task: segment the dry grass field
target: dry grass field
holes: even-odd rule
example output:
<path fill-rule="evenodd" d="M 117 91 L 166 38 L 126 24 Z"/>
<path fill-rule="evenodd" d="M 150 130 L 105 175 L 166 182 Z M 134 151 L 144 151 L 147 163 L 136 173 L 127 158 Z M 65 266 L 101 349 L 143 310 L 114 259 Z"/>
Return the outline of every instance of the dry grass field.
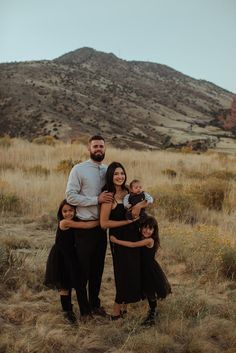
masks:
<path fill-rule="evenodd" d="M 188 151 L 176 152 L 156 151 L 150 152 L 137 152 L 133 150 L 119 150 L 108 146 L 106 163 L 117 160 L 123 163 L 126 168 L 129 180 L 135 177 L 140 178 L 143 182 L 145 189 L 155 197 L 155 202 L 150 212 L 156 216 L 159 222 L 161 242 L 161 248 L 158 254 L 158 260 L 166 272 L 172 286 L 173 293 L 165 300 L 159 303 L 159 315 L 156 327 L 144 328 L 139 324 L 146 312 L 147 306 L 145 302 L 130 305 L 127 318 L 112 323 L 107 319 L 94 320 L 87 323 L 79 323 L 79 327 L 71 327 L 63 319 L 57 292 L 44 288 L 43 281 L 46 258 L 54 241 L 56 225 L 55 215 L 59 202 L 63 199 L 68 173 L 72 165 L 87 158 L 86 146 L 82 144 L 66 144 L 47 139 L 31 142 L 5 137 L 0 139 L 0 211 L 1 215 L 0 228 L 0 353 L 47 353 L 51 352 L 66 353 L 144 353 L 236 353 L 236 243 L 235 239 L 236 217 L 236 156 L 211 151 L 204 154 L 195 154 Z M 101 293 L 102 302 L 107 311 L 111 312 L 114 295 L 114 283 L 111 256 L 108 249 Z M 75 313 L 78 315 L 78 308 L 74 297 Z"/>

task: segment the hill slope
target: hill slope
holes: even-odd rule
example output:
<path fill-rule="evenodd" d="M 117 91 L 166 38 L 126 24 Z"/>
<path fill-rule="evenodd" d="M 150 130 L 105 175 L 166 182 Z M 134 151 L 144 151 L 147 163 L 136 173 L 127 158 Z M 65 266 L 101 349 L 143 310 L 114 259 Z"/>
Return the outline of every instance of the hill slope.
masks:
<path fill-rule="evenodd" d="M 39 135 L 50 135 L 63 139 L 72 139 L 85 134 L 101 133 L 114 145 L 122 147 L 129 146 L 140 148 L 165 148 L 185 145 L 190 141 L 198 139 L 204 139 L 208 145 L 213 147 L 234 139 L 236 122 L 231 117 L 230 109 L 233 99 L 233 94 L 207 81 L 193 79 L 164 65 L 147 62 L 129 61 L 122 60 L 111 54 L 102 53 L 89 48 L 82 48 L 50 61 L 41 61 L 0 64 L 1 75 L 0 86 L 1 134 L 25 137 L 31 139 Z"/>

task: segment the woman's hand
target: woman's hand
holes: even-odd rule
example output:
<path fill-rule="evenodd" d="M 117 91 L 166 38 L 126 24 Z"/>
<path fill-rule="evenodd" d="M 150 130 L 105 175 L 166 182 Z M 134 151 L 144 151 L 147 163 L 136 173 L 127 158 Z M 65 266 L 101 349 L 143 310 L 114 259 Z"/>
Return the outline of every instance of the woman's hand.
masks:
<path fill-rule="evenodd" d="M 139 220 L 140 217 L 139 216 L 135 218 L 134 218 L 131 220 L 127 220 L 128 224 L 136 222 L 138 220 Z"/>
<path fill-rule="evenodd" d="M 110 237 L 110 241 L 114 243 L 116 243 L 117 238 L 115 236 L 111 235 Z"/>

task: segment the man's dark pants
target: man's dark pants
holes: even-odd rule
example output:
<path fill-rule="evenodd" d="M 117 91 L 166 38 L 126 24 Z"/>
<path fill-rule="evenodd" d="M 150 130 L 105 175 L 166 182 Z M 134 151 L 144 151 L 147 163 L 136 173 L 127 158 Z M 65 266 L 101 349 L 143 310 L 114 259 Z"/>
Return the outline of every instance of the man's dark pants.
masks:
<path fill-rule="evenodd" d="M 80 279 L 80 284 L 78 288 L 78 301 L 81 315 L 85 315 L 91 313 L 92 310 L 100 307 L 100 303 L 99 294 L 101 285 L 102 277 L 104 266 L 105 256 L 107 244 L 107 237 L 106 232 L 99 227 L 97 227 L 90 229 L 77 229 L 75 236 L 75 242 L 76 250 L 78 261 L 78 275 Z"/>

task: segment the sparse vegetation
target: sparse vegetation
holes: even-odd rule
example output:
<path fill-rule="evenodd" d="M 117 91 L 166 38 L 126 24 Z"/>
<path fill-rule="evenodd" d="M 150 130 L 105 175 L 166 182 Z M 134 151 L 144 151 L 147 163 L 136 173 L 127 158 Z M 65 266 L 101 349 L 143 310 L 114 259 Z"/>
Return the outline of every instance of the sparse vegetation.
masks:
<path fill-rule="evenodd" d="M 167 170 L 163 170 L 162 173 L 167 176 L 171 178 L 175 178 L 177 175 L 176 171 L 175 171 L 172 169 L 165 169 Z"/>
<path fill-rule="evenodd" d="M 0 137 L 0 147 L 8 148 L 9 147 L 13 144 L 13 140 L 9 137 L 11 136 L 6 135 L 2 137 Z"/>
<path fill-rule="evenodd" d="M 0 88 L 2 92 L 7 86 L 8 94 L 3 96 L 1 100 L 1 107 L 3 111 L 1 118 L 1 133 L 31 139 L 38 138 L 37 143 L 53 143 L 59 138 L 69 139 L 82 134 L 92 134 L 99 129 L 103 133 L 107 140 L 112 141 L 111 132 L 119 137 L 116 147 L 135 148 L 139 149 L 148 148 L 180 148 L 185 145 L 185 152 L 207 153 L 207 149 L 217 146 L 223 150 L 235 150 L 236 145 L 232 135 L 235 129 L 235 119 L 229 114 L 231 102 L 235 99 L 233 94 L 207 82 L 197 81 L 161 64 L 147 63 L 135 61 L 130 62 L 113 57 L 112 62 L 109 54 L 99 52 L 86 48 L 66 55 L 55 60 L 46 62 L 42 61 L 33 64 L 29 62 L 1 64 Z M 76 56 L 79 63 L 90 57 L 89 66 L 73 65 Z M 55 141 L 41 140 L 43 135 L 50 135 Z M 200 140 L 198 136 L 204 132 L 205 137 Z M 136 133 L 131 132 L 134 125 L 137 129 Z M 84 49 L 88 53 L 84 57 Z"/>
<path fill-rule="evenodd" d="M 53 136 L 47 135 L 49 136 L 42 136 L 35 138 L 34 138 L 32 142 L 40 145 L 43 144 L 51 146 L 54 146 L 56 144 L 56 140 Z"/>
<path fill-rule="evenodd" d="M 66 173 L 64 174 L 68 174 L 74 165 L 78 163 L 77 161 L 73 161 L 72 159 L 65 159 L 67 160 L 63 160 L 59 161 L 59 162 L 56 168 L 56 171 Z"/>
<path fill-rule="evenodd" d="M 128 182 L 135 177 L 143 180 L 145 190 L 155 197 L 154 207 L 146 210 L 155 214 L 159 222 L 161 246 L 157 256 L 172 285 L 172 295 L 158 303 L 159 316 L 157 326 L 146 329 L 139 325 L 147 310 L 146 301 L 129 306 L 127 318 L 114 323 L 107 319 L 93 320 L 87 323 L 80 322 L 78 329 L 67 325 L 61 314 L 58 293 L 43 287 L 45 264 L 49 250 L 54 241 L 57 223 L 56 210 L 59 203 L 64 197 L 67 175 L 75 161 L 82 161 L 87 158 L 85 145 L 58 143 L 52 146 L 36 144 L 16 139 L 7 148 L 0 148 L 1 157 L 0 180 L 0 211 L 2 216 L 0 223 L 0 291 L 1 298 L 0 309 L 0 351 L 8 353 L 16 352 L 39 353 L 63 352 L 78 353 L 142 353 L 146 351 L 152 353 L 181 353 L 185 352 L 204 353 L 230 353 L 236 351 L 236 281 L 235 207 L 236 203 L 236 158 L 232 155 L 220 155 L 208 152 L 202 155 L 188 153 L 159 151 L 139 152 L 132 150 L 119 150 L 109 147 L 107 151 L 106 162 L 118 160 L 127 168 Z M 109 313 L 112 308 L 114 297 L 114 283 L 111 253 L 108 249 L 101 291 L 102 303 Z M 74 307 L 77 316 L 78 312 L 75 295 L 73 292 Z M 175 176 L 171 176 L 172 172 L 163 172 L 168 170 L 176 172 Z"/>
<path fill-rule="evenodd" d="M 19 212 L 20 215 L 21 213 L 21 201 L 19 197 L 16 194 L 12 193 L 6 193 L 0 192 L 0 212 L 4 213 L 11 212 Z"/>
<path fill-rule="evenodd" d="M 50 174 L 50 170 L 47 168 L 40 165 L 36 165 L 27 169 L 25 169 L 26 174 L 27 173 L 30 173 L 42 176 L 48 176 Z"/>

